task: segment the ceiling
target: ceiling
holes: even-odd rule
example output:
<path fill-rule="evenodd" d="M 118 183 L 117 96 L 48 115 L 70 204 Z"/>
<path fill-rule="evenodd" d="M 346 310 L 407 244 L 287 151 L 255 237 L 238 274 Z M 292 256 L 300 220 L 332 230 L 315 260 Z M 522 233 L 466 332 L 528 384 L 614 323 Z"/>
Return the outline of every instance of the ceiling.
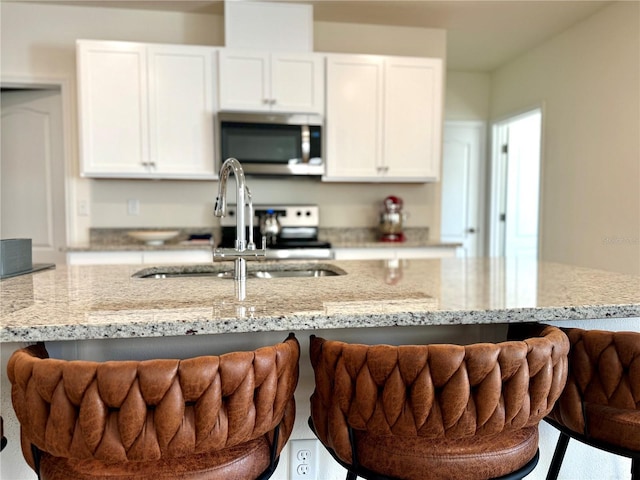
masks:
<path fill-rule="evenodd" d="M 452 0 L 442 1 L 420 0 L 283 0 L 314 4 L 314 21 L 361 23 L 447 29 L 447 67 L 452 70 L 473 71 L 490 71 L 584 19 L 611 2 L 594 0 Z M 21 2 L 126 8 L 150 9 L 224 15 L 224 2 L 219 0 L 16 0 Z"/>

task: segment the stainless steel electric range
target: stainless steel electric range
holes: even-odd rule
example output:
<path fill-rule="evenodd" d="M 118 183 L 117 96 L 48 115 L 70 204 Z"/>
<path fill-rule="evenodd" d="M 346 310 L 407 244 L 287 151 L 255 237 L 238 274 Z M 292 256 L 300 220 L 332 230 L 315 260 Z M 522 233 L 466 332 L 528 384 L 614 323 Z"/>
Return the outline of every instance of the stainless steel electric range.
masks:
<path fill-rule="evenodd" d="M 274 259 L 332 259 L 333 255 L 330 243 L 318 240 L 319 222 L 319 207 L 315 205 L 254 205 L 254 214 L 253 225 L 255 243 L 258 249 L 262 248 L 263 235 L 267 243 L 267 258 Z M 218 247 L 233 248 L 236 234 L 236 205 L 229 205 L 227 209 L 227 215 L 221 218 L 221 240 Z"/>

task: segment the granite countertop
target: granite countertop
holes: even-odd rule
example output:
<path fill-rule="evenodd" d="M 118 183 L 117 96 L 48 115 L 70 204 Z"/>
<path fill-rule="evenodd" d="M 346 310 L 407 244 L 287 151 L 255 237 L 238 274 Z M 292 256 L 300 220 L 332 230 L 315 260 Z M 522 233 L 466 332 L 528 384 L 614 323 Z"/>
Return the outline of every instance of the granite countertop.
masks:
<path fill-rule="evenodd" d="M 399 264 L 380 261 L 340 261 L 322 262 L 330 267 L 343 269 L 348 274 L 334 277 L 257 279 L 252 277 L 246 281 L 247 299 L 236 301 L 234 280 L 205 277 L 145 279 L 131 277 L 143 266 L 60 266 L 53 270 L 7 279 L 0 282 L 0 342 L 174 336 L 239 332 L 292 331 L 321 329 L 458 324 L 479 324 L 570 319 L 631 318 L 640 317 L 640 277 L 535 261 L 495 259 L 446 259 L 404 261 Z M 292 262 L 267 262 L 275 268 L 283 268 Z M 216 268 L 229 269 L 230 263 L 219 263 Z"/>

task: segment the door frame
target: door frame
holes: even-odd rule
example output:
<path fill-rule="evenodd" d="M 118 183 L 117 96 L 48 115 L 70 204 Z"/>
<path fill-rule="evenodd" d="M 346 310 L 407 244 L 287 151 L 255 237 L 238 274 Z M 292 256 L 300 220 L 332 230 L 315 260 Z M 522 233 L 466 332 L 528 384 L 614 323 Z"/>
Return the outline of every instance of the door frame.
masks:
<path fill-rule="evenodd" d="M 537 258 L 542 258 L 542 242 L 543 226 L 542 222 L 543 202 L 543 190 L 545 147 L 545 123 L 546 119 L 545 102 L 542 101 L 501 116 L 491 121 L 490 158 L 490 169 L 488 191 L 488 252 L 489 256 L 504 256 L 505 223 L 500 220 L 501 213 L 506 210 L 506 165 L 502 151 L 502 146 L 507 140 L 504 127 L 509 123 L 527 115 L 536 110 L 540 111 L 540 147 L 539 170 L 538 203 L 538 229 Z"/>
<path fill-rule="evenodd" d="M 60 95 L 62 115 L 62 143 L 64 171 L 63 177 L 64 181 L 65 223 L 64 227 L 65 247 L 77 241 L 77 233 L 79 229 L 77 214 L 73 206 L 77 204 L 78 193 L 77 146 L 74 124 L 76 126 L 74 114 L 75 97 L 72 93 L 72 83 L 70 77 L 50 77 L 3 75 L 0 78 L 0 85 L 4 87 L 43 90 L 55 89 L 60 91 Z"/>

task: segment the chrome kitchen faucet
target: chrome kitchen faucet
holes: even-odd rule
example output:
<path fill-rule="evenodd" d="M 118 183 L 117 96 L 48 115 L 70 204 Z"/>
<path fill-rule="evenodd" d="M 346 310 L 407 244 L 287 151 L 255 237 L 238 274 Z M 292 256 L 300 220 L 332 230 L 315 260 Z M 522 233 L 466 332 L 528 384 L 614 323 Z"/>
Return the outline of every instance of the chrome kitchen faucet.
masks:
<path fill-rule="evenodd" d="M 221 166 L 219 176 L 218 194 L 215 202 L 214 215 L 218 217 L 224 217 L 227 211 L 226 188 L 229 175 L 232 171 L 235 177 L 237 189 L 237 203 L 238 207 L 236 213 L 236 238 L 234 248 L 213 248 L 213 260 L 234 260 L 234 280 L 243 282 L 246 280 L 246 258 L 266 257 L 266 248 L 263 240 L 263 250 L 257 250 L 253 238 L 253 225 L 254 219 L 252 199 L 250 191 L 246 184 L 243 167 L 236 158 L 228 158 Z M 245 206 L 248 210 L 249 220 L 249 241 L 246 240 L 246 231 L 247 223 L 245 219 Z M 238 291 L 238 299 L 244 300 L 244 282 Z"/>

